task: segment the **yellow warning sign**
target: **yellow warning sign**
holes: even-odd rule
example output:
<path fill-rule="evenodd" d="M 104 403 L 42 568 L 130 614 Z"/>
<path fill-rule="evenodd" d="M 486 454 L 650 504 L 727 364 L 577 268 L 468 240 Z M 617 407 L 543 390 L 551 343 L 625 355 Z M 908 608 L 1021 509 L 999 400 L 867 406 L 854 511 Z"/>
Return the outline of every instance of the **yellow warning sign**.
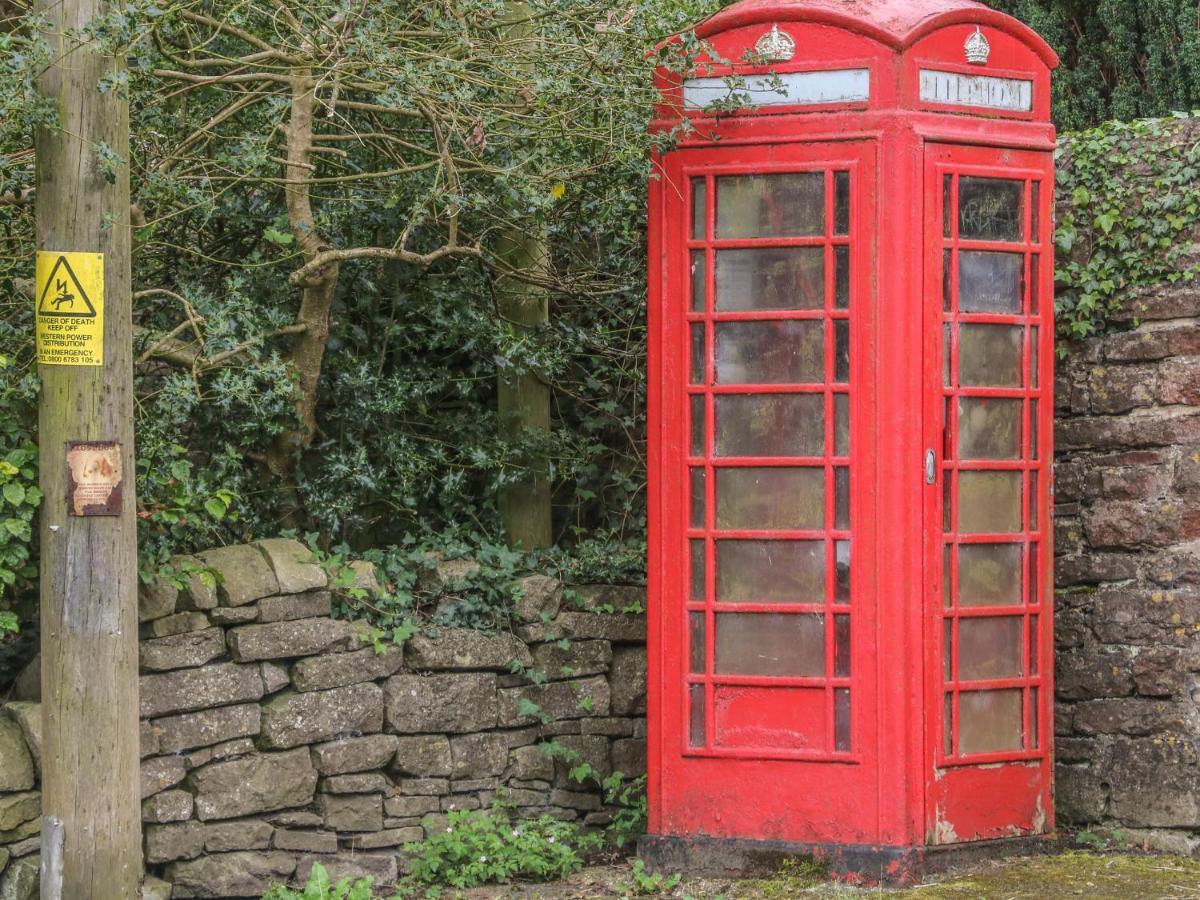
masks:
<path fill-rule="evenodd" d="M 38 362 L 46 365 L 103 366 L 104 290 L 104 255 L 97 253 L 38 251 L 36 261 L 36 330 Z"/>

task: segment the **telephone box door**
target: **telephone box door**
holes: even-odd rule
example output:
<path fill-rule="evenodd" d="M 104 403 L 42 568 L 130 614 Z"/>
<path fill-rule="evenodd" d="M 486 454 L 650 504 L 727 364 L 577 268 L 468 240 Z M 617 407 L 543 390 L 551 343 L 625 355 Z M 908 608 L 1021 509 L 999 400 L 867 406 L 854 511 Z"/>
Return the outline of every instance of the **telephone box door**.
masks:
<path fill-rule="evenodd" d="M 660 542 L 661 584 L 661 759 L 654 828 L 660 834 L 758 837 L 777 840 L 871 842 L 878 832 L 878 724 L 876 686 L 881 661 L 877 644 L 873 557 L 875 542 L 873 405 L 875 148 L 867 141 L 677 151 L 668 157 L 663 172 L 665 277 L 662 301 Z"/>
<path fill-rule="evenodd" d="M 927 656 L 929 769 L 927 821 L 929 843 L 951 843 L 1051 830 L 1052 655 L 1050 465 L 1052 460 L 1053 266 L 1052 222 L 1053 172 L 1050 153 L 934 144 L 926 150 L 926 359 L 938 361 L 926 367 L 926 435 L 931 454 L 926 509 L 927 563 Z"/>

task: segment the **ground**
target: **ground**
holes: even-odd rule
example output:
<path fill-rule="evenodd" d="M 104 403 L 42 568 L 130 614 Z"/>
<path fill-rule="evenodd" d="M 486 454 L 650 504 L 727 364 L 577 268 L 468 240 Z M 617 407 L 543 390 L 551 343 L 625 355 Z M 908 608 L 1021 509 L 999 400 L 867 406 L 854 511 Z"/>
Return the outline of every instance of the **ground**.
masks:
<path fill-rule="evenodd" d="M 905 890 L 857 889 L 828 883 L 807 865 L 796 866 L 769 880 L 737 881 L 685 877 L 671 889 L 661 885 L 656 893 L 648 883 L 644 892 L 663 897 L 739 900 L 784 900 L 795 897 L 824 900 L 867 900 L 874 897 L 903 898 L 907 900 L 1047 900 L 1082 897 L 1092 900 L 1200 900 L 1200 861 L 1160 855 L 1069 851 L 1060 855 L 992 862 L 928 880 L 925 884 Z M 635 875 L 629 863 L 589 868 L 566 880 L 550 884 L 479 888 L 460 895 L 471 900 L 579 900 L 635 896 Z"/>

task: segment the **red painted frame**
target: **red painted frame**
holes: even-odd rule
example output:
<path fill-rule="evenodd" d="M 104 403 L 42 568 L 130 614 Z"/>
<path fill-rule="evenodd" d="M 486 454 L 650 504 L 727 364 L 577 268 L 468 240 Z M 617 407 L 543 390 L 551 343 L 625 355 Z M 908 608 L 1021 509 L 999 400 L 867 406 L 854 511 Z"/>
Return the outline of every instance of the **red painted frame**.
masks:
<path fill-rule="evenodd" d="M 657 129 L 670 130 L 686 116 L 692 125 L 675 150 L 656 158 L 650 194 L 649 403 L 650 425 L 649 791 L 651 833 L 904 848 L 1052 830 L 1052 649 L 1050 479 L 1053 404 L 1052 155 L 1055 131 L 1048 121 L 1052 51 L 1023 25 L 965 0 L 894 0 L 875 21 L 858 21 L 827 0 L 743 0 L 696 29 L 725 58 L 736 59 L 775 23 L 802 48 L 793 63 L 775 67 L 780 72 L 832 69 L 849 60 L 871 71 L 871 97 L 867 102 L 823 107 L 769 107 L 720 118 L 680 109 L 680 78 L 661 71 Z M 854 169 L 859 177 L 850 241 L 855 247 L 851 377 L 853 573 L 851 683 L 856 729 L 850 753 L 757 751 L 689 747 L 686 720 L 689 536 L 710 536 L 714 508 L 710 433 L 704 457 L 689 457 L 688 322 L 712 317 L 687 313 L 689 251 L 711 242 L 690 242 L 687 177 L 806 168 Z M 930 298 L 941 277 L 941 182 L 928 184 L 938 164 L 992 175 L 1018 172 L 1043 179 L 1040 201 L 1041 287 L 1040 486 L 1040 675 L 1020 680 L 1023 692 L 1036 686 L 1044 696 L 1037 723 L 1044 742 L 1035 754 L 958 758 L 941 753 L 937 730 L 941 723 L 941 455 L 934 486 L 923 479 L 925 449 L 941 447 L 941 305 Z M 917 86 L 922 65 L 962 72 L 963 42 L 982 23 L 993 45 L 992 62 L 968 72 L 1030 79 L 1034 84 L 1031 114 L 923 105 Z M 705 529 L 688 531 L 688 460 L 708 469 Z M 706 670 L 711 676 L 714 605 L 706 602 Z M 744 66 L 707 66 L 701 75 L 766 71 Z M 823 311 L 767 316 L 772 319 L 830 316 Z M 710 540 L 706 554 L 710 601 L 714 559 Z M 713 677 L 694 678 L 711 702 Z M 818 681 L 828 692 L 845 683 L 825 678 Z M 707 297 L 714 297 L 713 273 L 707 264 Z M 714 735 L 710 701 L 705 736 Z M 828 236 L 810 241 L 831 251 Z M 780 683 L 755 677 L 738 683 Z M 780 460 L 737 460 L 742 465 Z"/>

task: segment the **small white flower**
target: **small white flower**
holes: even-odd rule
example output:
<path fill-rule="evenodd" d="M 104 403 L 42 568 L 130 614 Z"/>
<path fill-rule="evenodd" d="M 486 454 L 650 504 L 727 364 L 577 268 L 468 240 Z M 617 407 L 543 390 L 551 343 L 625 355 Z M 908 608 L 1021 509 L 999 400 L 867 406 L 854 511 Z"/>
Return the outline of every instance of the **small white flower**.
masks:
<path fill-rule="evenodd" d="M 480 857 L 480 862 L 482 863 L 486 863 L 487 859 L 486 855 L 484 855 Z"/>
<path fill-rule="evenodd" d="M 451 804 L 448 808 L 449 811 L 453 811 L 457 808 L 455 804 Z"/>
<path fill-rule="evenodd" d="M 515 838 L 520 837 L 520 833 L 519 830 L 513 830 L 511 835 Z"/>
<path fill-rule="evenodd" d="M 549 836 L 548 839 L 548 843 L 554 843 L 555 839 L 554 836 Z"/>
<path fill-rule="evenodd" d="M 453 830 L 452 827 L 447 827 L 446 829 L 446 833 L 450 834 Z"/>

